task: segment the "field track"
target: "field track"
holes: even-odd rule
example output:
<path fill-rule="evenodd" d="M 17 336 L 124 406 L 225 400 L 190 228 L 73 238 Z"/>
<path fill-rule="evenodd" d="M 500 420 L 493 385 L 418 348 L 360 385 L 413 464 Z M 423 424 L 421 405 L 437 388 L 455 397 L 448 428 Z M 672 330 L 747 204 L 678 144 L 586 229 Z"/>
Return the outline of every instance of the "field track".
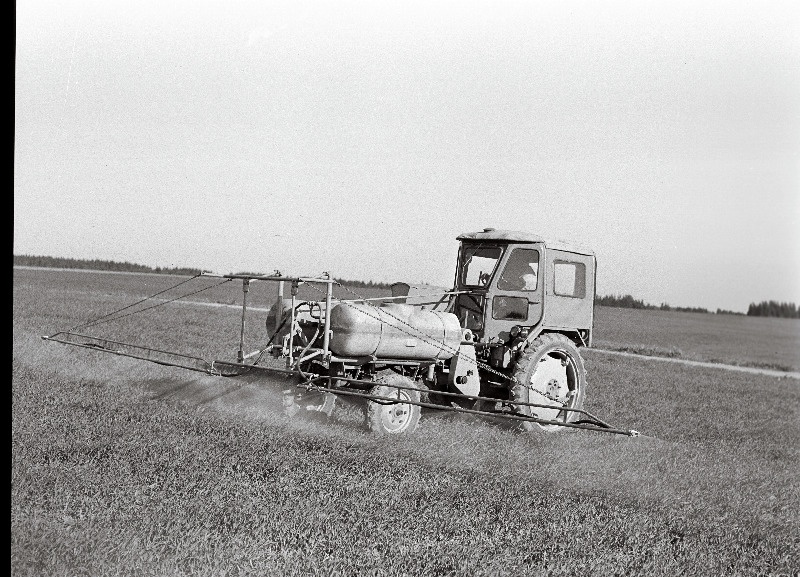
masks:
<path fill-rule="evenodd" d="M 665 362 L 675 363 L 690 366 L 713 368 L 777 377 L 784 377 L 800 379 L 800 372 L 793 372 L 765 369 L 727 364 L 696 361 L 685 359 L 651 356 L 619 351 L 615 351 L 603 349 L 590 348 L 581 350 L 585 352 L 615 355 Z"/>

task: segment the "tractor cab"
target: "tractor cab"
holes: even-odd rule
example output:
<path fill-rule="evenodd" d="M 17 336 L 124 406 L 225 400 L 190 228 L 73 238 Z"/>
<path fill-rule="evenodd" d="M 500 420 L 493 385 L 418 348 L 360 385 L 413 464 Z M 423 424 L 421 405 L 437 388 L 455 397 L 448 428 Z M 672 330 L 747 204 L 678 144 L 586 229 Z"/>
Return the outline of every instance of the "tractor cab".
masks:
<path fill-rule="evenodd" d="M 449 309 L 458 317 L 462 327 L 471 330 L 478 343 L 506 343 L 519 337 L 534 337 L 541 332 L 554 332 L 565 334 L 579 346 L 590 346 L 593 322 L 596 261 L 593 251 L 559 241 L 549 241 L 530 233 L 485 228 L 482 232 L 466 233 L 459 236 L 460 245 L 454 287 L 457 294 L 452 297 Z"/>

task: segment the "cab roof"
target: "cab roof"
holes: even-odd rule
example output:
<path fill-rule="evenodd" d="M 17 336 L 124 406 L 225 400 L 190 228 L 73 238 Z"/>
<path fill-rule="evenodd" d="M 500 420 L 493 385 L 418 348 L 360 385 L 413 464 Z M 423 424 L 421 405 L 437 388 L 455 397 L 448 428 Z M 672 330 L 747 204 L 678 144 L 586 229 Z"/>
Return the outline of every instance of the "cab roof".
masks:
<path fill-rule="evenodd" d="M 590 249 L 570 242 L 554 239 L 546 239 L 538 235 L 526 232 L 487 228 L 480 232 L 461 233 L 456 240 L 463 241 L 493 241 L 513 243 L 543 243 L 547 247 L 564 251 L 593 256 L 596 254 Z"/>

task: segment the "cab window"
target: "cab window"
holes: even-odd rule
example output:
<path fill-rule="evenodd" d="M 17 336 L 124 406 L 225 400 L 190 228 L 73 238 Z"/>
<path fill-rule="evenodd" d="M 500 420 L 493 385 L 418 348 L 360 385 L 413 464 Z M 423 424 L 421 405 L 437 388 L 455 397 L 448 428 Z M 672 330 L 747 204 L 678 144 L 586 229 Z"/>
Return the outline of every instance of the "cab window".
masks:
<path fill-rule="evenodd" d="M 512 251 L 502 272 L 497 284 L 498 289 L 512 291 L 535 291 L 538 285 L 539 257 L 539 251 L 534 249 L 525 249 L 517 248 Z"/>
<path fill-rule="evenodd" d="M 584 263 L 574 262 L 559 260 L 554 261 L 554 262 L 554 293 L 557 295 L 578 298 L 584 298 L 586 293 L 586 268 Z"/>
<path fill-rule="evenodd" d="M 463 255 L 460 280 L 463 286 L 469 286 L 484 287 L 488 285 L 497 264 L 502 254 L 502 249 L 499 247 L 475 246 L 466 246 L 463 251 Z"/>
<path fill-rule="evenodd" d="M 494 297 L 492 304 L 492 315 L 494 319 L 501 320 L 518 320 L 525 321 L 528 317 L 528 307 L 529 303 L 527 297 L 516 297 L 499 295 Z"/>

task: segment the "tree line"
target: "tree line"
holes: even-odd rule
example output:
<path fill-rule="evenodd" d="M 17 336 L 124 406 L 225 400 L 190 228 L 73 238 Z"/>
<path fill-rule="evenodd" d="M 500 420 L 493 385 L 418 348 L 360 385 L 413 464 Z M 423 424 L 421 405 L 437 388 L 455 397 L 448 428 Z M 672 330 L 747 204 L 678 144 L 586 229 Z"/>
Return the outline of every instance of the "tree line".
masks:
<path fill-rule="evenodd" d="M 95 259 L 80 259 L 44 256 L 24 255 L 13 255 L 13 266 L 22 266 L 108 271 L 119 272 L 140 272 L 162 274 L 193 275 L 200 274 L 202 269 L 180 267 L 167 268 L 157 267 L 151 267 L 134 263 Z M 391 283 L 342 279 L 336 278 L 337 282 L 350 287 L 365 288 L 390 289 Z M 237 274 L 261 275 L 265 273 L 247 272 L 238 272 Z"/>
<path fill-rule="evenodd" d="M 157 267 L 151 267 L 134 263 L 95 259 L 92 260 L 30 255 L 13 255 L 13 266 L 30 266 L 35 267 L 58 268 L 123 272 L 141 272 L 161 274 L 193 275 L 202 273 L 200 269 L 180 267 L 167 268 Z"/>
<path fill-rule="evenodd" d="M 595 304 L 599 306 L 648 310 L 658 310 L 667 311 L 712 314 L 744 315 L 744 313 L 717 308 L 715 312 L 702 307 L 686 307 L 672 306 L 667 303 L 656 305 L 646 303 L 640 299 L 636 299 L 631 295 L 596 295 L 595 300 Z"/>
<path fill-rule="evenodd" d="M 775 317 L 788 318 L 800 318 L 800 310 L 795 303 L 785 302 L 771 301 L 763 301 L 757 304 L 753 303 L 750 304 L 747 312 L 747 316 Z"/>
<path fill-rule="evenodd" d="M 387 289 L 391 289 L 392 283 L 369 281 L 363 281 L 337 278 L 335 279 L 339 284 L 353 288 L 364 288 Z"/>
<path fill-rule="evenodd" d="M 658 310 L 684 312 L 703 313 L 712 314 L 710 310 L 700 307 L 674 307 L 664 303 L 657 305 L 649 304 L 628 294 L 629 295 L 608 295 L 604 296 L 596 295 L 595 304 L 602 306 L 650 310 Z M 767 317 L 800 318 L 800 309 L 795 303 L 770 300 L 759 303 L 750 303 L 747 313 L 737 312 L 718 308 L 713 314 L 741 315 Z"/>
<path fill-rule="evenodd" d="M 701 313 L 712 313 L 708 309 L 700 307 L 680 307 L 672 306 L 666 303 L 659 305 L 655 305 L 647 303 L 628 294 L 629 295 L 615 295 L 595 296 L 595 304 L 601 306 L 650 310 L 656 310 Z M 724 311 L 721 309 L 717 309 L 717 314 L 742 314 L 731 311 Z"/>

